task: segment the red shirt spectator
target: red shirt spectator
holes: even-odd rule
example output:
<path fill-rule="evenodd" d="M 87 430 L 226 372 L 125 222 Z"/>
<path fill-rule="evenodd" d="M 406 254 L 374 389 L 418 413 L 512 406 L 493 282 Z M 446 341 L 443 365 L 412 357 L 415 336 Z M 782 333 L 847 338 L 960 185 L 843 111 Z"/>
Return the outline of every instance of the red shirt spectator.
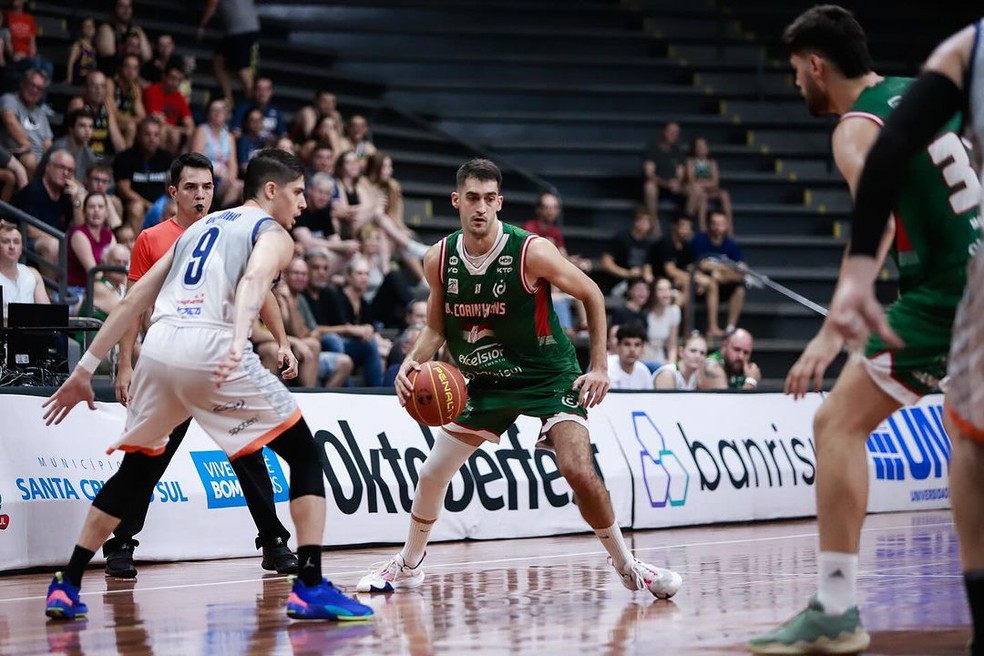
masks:
<path fill-rule="evenodd" d="M 16 7 L 6 13 L 7 24 L 11 35 L 11 48 L 16 60 L 20 56 L 33 57 L 37 54 L 31 50 L 37 35 L 37 27 L 34 17 L 15 6 Z M 19 4 L 23 7 L 23 2 Z"/>
<path fill-rule="evenodd" d="M 180 126 L 185 119 L 191 117 L 191 112 L 188 102 L 180 90 L 167 91 L 161 83 L 155 83 L 148 86 L 144 91 L 143 100 L 146 112 L 151 115 L 156 114 L 161 114 L 167 124 L 173 126 Z"/>
<path fill-rule="evenodd" d="M 545 192 L 540 195 L 536 208 L 536 216 L 523 224 L 524 230 L 545 238 L 552 242 L 562 253 L 567 256 L 563 234 L 557 222 L 561 212 L 559 198 L 554 194 Z"/>

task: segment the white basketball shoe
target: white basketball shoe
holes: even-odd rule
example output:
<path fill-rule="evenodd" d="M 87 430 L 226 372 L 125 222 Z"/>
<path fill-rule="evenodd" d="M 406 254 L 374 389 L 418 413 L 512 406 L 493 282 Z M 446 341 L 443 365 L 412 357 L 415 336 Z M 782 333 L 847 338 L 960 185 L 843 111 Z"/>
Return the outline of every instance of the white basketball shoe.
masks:
<path fill-rule="evenodd" d="M 421 567 L 422 560 L 415 568 L 407 566 L 401 553 L 398 553 L 388 561 L 373 564 L 370 569 L 370 573 L 361 578 L 356 587 L 357 592 L 391 592 L 401 589 L 414 589 L 420 587 L 424 580 L 424 573 Z"/>
<path fill-rule="evenodd" d="M 636 559 L 626 565 L 626 571 L 616 570 L 624 587 L 630 590 L 647 590 L 656 597 L 660 599 L 668 599 L 674 596 L 682 584 L 682 576 L 670 570 L 657 567 Z M 608 558 L 608 563 L 614 566 L 613 560 Z"/>

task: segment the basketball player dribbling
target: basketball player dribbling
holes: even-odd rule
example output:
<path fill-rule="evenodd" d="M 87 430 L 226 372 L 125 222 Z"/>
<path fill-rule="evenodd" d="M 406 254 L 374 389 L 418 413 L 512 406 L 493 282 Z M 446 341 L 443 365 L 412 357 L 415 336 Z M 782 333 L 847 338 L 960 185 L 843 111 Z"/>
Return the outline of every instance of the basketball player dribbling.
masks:
<path fill-rule="evenodd" d="M 899 165 L 927 146 L 954 113 L 966 109 L 979 148 L 984 144 L 984 19 L 961 30 L 942 43 L 927 60 L 924 70 L 889 117 L 868 157 L 860 180 L 852 220 L 852 247 L 830 309 L 832 325 L 848 340 L 864 340 L 870 330 L 885 334 L 890 330 L 873 290 L 878 271 L 873 260 L 875 236 L 883 230 L 889 211 L 905 183 L 905 170 Z M 961 551 L 963 575 L 973 623 L 975 638 L 970 652 L 974 656 L 984 655 L 984 478 L 984 252 L 978 245 L 969 265 L 966 288 L 955 318 L 948 368 L 944 422 L 952 443 L 950 470 L 950 495 Z M 980 202 L 984 212 L 984 195 L 974 199 L 975 184 L 965 179 L 963 189 L 967 202 Z"/>
<path fill-rule="evenodd" d="M 408 540 L 400 552 L 359 581 L 358 591 L 384 592 L 421 586 L 424 576 L 421 565 L 432 526 L 436 520 L 452 477 L 484 441 L 496 442 L 521 413 L 541 419 L 540 443 L 555 451 L 560 472 L 571 485 L 581 514 L 600 538 L 623 585 L 631 590 L 647 590 L 659 599 L 673 597 L 683 580 L 677 573 L 636 560 L 624 542 L 605 485 L 595 471 L 586 420 L 588 408 L 600 403 L 608 391 L 604 298 L 595 283 L 563 257 L 551 242 L 499 221 L 497 213 L 502 207 L 501 174 L 493 162 L 477 158 L 459 167 L 451 203 L 459 212 L 462 228 L 428 249 L 423 265 L 430 289 L 426 325 L 401 366 L 396 379 L 397 394 L 404 405 L 413 389 L 407 374 L 432 358 L 445 343 L 455 363 L 470 381 L 466 409 L 455 421 L 440 428 L 433 447 L 421 469 L 413 500 Z M 582 375 L 572 346 L 552 310 L 551 286 L 583 302 L 588 314 L 591 345 L 590 371 Z"/>
<path fill-rule="evenodd" d="M 140 233 L 135 243 L 128 278 L 130 286 L 139 280 L 155 262 L 162 258 L 186 229 L 205 216 L 211 204 L 214 191 L 214 177 L 211 161 L 200 153 L 186 153 L 177 157 L 170 167 L 168 192 L 175 202 L 176 216 Z M 283 574 L 297 573 L 297 560 L 287 545 L 290 534 L 277 517 L 273 491 L 262 450 L 234 459 L 231 464 L 239 479 L 246 504 L 258 530 L 256 546 L 263 549 L 262 567 Z M 165 452 L 153 458 L 139 453 L 127 453 L 123 459 L 143 459 L 148 470 L 144 490 L 133 490 L 133 503 L 126 511 L 112 538 L 103 545 L 107 575 L 132 579 L 137 573 L 133 558 L 138 541 L 133 538 L 143 529 L 154 488 L 183 440 L 191 421 L 190 417 L 171 431 Z M 296 360 L 290 350 L 279 306 L 271 291 L 259 314 L 281 345 L 280 361 L 286 365 L 281 377 L 287 380 L 297 375 Z M 132 370 L 132 353 L 139 328 L 136 324 L 121 338 L 116 381 L 117 401 L 127 406 Z"/>
<path fill-rule="evenodd" d="M 356 620 L 370 618 L 373 610 L 345 596 L 321 575 L 321 549 L 325 518 L 325 491 L 318 449 L 294 399 L 282 383 L 264 368 L 248 343 L 249 331 L 276 276 L 291 262 L 295 245 L 287 232 L 305 205 L 303 168 L 296 157 L 274 148 L 260 151 L 245 170 L 244 206 L 211 214 L 186 230 L 174 246 L 130 291 L 99 332 L 68 380 L 45 403 L 45 423 L 60 423 L 80 400 L 94 408 L 91 375 L 100 360 L 151 303 L 155 303 L 152 319 L 132 381 L 124 433 L 110 448 L 155 455 L 164 452 L 171 430 L 191 415 L 231 459 L 268 446 L 290 466 L 290 509 L 297 530 L 299 573 L 287 601 L 287 616 L 298 619 Z M 47 595 L 46 613 L 49 617 L 71 619 L 85 615 L 88 609 L 78 596 L 84 570 L 99 546 L 117 525 L 133 490 L 143 486 L 148 472 L 139 460 L 124 461 L 93 501 L 77 544 L 66 567 L 55 574 Z M 232 409 L 218 414 L 212 411 L 218 404 Z"/>
<path fill-rule="evenodd" d="M 957 133 L 960 119 L 951 113 L 930 147 L 901 162 L 907 182 L 904 193 L 890 206 L 896 219 L 888 232 L 871 234 L 878 255 L 871 259 L 876 270 L 890 247 L 899 272 L 900 297 L 888 308 L 887 330 L 871 335 L 862 353 L 853 353 L 813 420 L 817 452 L 818 592 L 802 612 L 772 631 L 753 639 L 747 647 L 756 654 L 853 653 L 865 650 L 871 641 L 861 622 L 856 589 L 860 535 L 867 508 L 868 464 L 865 442 L 872 431 L 894 411 L 937 389 L 945 373 L 954 316 L 965 284 L 968 255 L 978 237 L 976 200 L 969 203 L 965 191 L 972 184 L 975 200 L 980 188 L 966 149 Z M 850 12 L 833 4 L 809 8 L 788 27 L 784 35 L 798 84 L 812 115 L 833 114 L 841 116 L 832 138 L 834 159 L 854 195 L 868 152 L 893 109 L 912 82 L 906 78 L 883 78 L 872 71 L 864 31 Z M 789 373 L 785 389 L 796 396 L 805 393 L 812 380 L 818 391 L 825 370 L 845 343 L 830 316 Z M 847 257 L 843 269 L 853 266 Z"/>

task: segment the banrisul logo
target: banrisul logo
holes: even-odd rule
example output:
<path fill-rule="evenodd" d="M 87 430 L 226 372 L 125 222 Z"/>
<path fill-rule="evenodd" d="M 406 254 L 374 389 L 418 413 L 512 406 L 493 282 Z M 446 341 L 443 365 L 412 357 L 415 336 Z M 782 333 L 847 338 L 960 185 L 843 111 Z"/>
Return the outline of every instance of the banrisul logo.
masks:
<path fill-rule="evenodd" d="M 240 482 L 229 460 L 223 450 L 190 452 L 205 491 L 208 509 L 245 506 L 246 502 Z M 288 481 L 275 454 L 269 449 L 263 448 L 263 456 L 273 488 L 275 502 L 287 501 L 289 497 Z"/>
<path fill-rule="evenodd" d="M 663 435 L 645 411 L 633 411 L 632 416 L 634 435 L 640 446 L 641 467 L 644 481 L 651 507 L 658 508 L 669 506 L 681 506 L 685 505 L 689 482 L 689 474 L 674 452 L 668 449 Z"/>
<path fill-rule="evenodd" d="M 903 481 L 909 479 L 915 480 L 938 479 L 948 476 L 951 444 L 943 426 L 943 405 L 936 405 L 901 409 L 869 436 L 866 445 L 875 466 L 876 479 Z"/>

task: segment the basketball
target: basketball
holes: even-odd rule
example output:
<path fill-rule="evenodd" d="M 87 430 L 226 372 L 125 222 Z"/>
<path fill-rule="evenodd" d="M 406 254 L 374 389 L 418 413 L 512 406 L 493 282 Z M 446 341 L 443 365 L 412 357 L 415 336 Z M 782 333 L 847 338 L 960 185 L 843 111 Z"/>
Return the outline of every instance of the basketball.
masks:
<path fill-rule="evenodd" d="M 451 422 L 461 414 L 467 401 L 467 393 L 465 380 L 460 371 L 453 364 L 436 361 L 429 361 L 421 364 L 419 370 L 410 372 L 408 376 L 412 385 L 413 391 L 405 407 L 410 416 L 419 423 L 431 426 L 438 426 Z"/>

